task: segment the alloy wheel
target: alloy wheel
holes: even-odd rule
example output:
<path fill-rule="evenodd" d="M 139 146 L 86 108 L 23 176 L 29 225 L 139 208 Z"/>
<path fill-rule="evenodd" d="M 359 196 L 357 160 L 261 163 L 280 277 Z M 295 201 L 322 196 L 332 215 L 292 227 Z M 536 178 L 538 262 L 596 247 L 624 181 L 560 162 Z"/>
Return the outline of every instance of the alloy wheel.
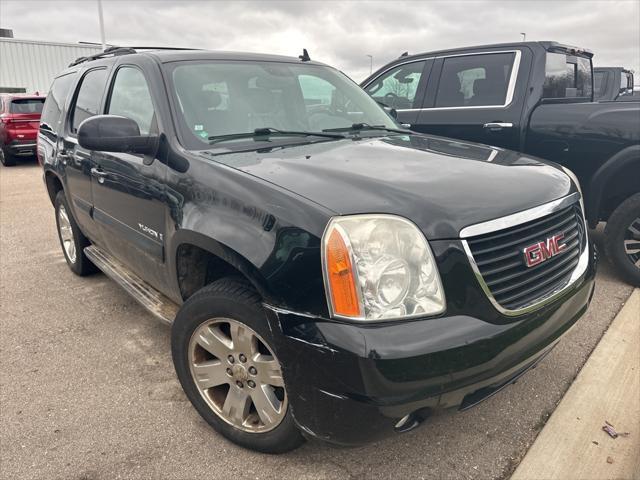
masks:
<path fill-rule="evenodd" d="M 71 224 L 65 206 L 61 204 L 58 210 L 58 221 L 60 236 L 64 250 L 71 263 L 76 263 L 76 250 L 73 232 Z"/>
<path fill-rule="evenodd" d="M 636 267 L 640 268 L 640 217 L 638 217 L 631 222 L 625 233 L 624 242 L 624 250 L 629 259 Z"/>
<path fill-rule="evenodd" d="M 252 433 L 262 433 L 272 430 L 280 424 L 286 414 L 287 406 L 287 398 L 280 364 L 267 343 L 252 329 L 246 325 L 233 319 L 215 318 L 202 323 L 192 335 L 189 346 L 189 363 L 191 375 L 200 394 L 215 414 L 227 423 L 238 429 Z"/>

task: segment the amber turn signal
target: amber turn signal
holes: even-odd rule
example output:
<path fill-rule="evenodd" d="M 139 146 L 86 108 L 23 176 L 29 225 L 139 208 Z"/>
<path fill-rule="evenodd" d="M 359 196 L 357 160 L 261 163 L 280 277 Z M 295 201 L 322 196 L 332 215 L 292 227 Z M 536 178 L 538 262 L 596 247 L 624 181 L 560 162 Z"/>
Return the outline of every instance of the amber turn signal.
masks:
<path fill-rule="evenodd" d="M 327 278 L 330 290 L 333 309 L 333 313 L 338 315 L 350 317 L 360 317 L 362 313 L 361 308 L 356 289 L 354 272 L 350 254 L 343 237 L 336 227 L 331 232 L 327 241 L 325 254 L 326 260 Z"/>

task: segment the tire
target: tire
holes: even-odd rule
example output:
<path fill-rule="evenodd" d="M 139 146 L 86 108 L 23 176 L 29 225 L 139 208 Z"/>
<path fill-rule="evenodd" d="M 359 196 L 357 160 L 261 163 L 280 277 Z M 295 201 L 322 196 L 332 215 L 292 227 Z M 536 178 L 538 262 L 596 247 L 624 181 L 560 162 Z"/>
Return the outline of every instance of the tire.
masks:
<path fill-rule="evenodd" d="M 640 248 L 640 192 L 628 198 L 617 207 L 608 219 L 605 229 L 605 251 L 609 260 L 611 261 L 627 282 L 635 286 L 640 286 L 640 251 L 636 251 L 636 247 Z"/>
<path fill-rule="evenodd" d="M 6 149 L 3 146 L 0 150 L 0 162 L 3 166 L 7 167 L 14 166 L 16 163 L 15 157 Z"/>
<path fill-rule="evenodd" d="M 68 266 L 74 273 L 80 276 L 85 276 L 93 273 L 97 271 L 97 267 L 88 259 L 84 253 L 84 248 L 90 245 L 90 242 L 81 232 L 70 210 L 63 189 L 57 193 L 55 200 L 55 214 L 57 231 L 63 253 Z"/>
<path fill-rule="evenodd" d="M 224 278 L 204 287 L 187 300 L 179 310 L 172 328 L 172 356 L 177 376 L 188 398 L 205 421 L 226 438 L 242 447 L 266 453 L 285 453 L 298 447 L 305 441 L 293 420 L 281 373 L 281 367 L 273 352 L 273 336 L 268 326 L 259 295 L 247 281 L 235 278 Z M 264 403 L 264 398 L 268 398 L 279 404 L 278 413 L 271 416 L 278 421 L 266 422 L 258 412 L 257 406 Z M 209 367 L 216 368 L 217 374 L 195 370 Z M 238 408 L 225 410 L 227 403 L 243 405 Z M 270 384 L 259 381 L 264 377 L 269 377 Z M 236 340 L 251 337 L 251 342 Z M 273 368 L 275 364 L 280 369 L 277 374 Z M 272 367 L 268 370 L 261 367 L 268 364 Z M 240 344 L 253 345 L 246 349 Z M 245 360 L 239 352 L 246 352 Z M 217 338 L 223 338 L 225 342 L 218 342 Z M 203 349 L 202 345 L 208 345 L 208 350 Z M 210 341 L 204 342 L 200 339 L 206 338 Z M 272 387 L 277 383 L 283 386 Z M 230 362 L 229 355 L 235 360 Z"/>

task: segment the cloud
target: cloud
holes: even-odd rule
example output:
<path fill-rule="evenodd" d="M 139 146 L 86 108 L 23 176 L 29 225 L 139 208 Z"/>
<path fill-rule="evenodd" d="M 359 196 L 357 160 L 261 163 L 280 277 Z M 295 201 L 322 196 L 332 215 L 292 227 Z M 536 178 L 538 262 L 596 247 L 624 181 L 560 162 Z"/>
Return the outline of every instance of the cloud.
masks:
<path fill-rule="evenodd" d="M 640 73 L 640 1 L 492 1 L 488 0 L 384 2 L 290 1 L 219 2 L 215 1 L 134 1 L 103 0 L 107 43 L 121 45 L 149 45 L 194 47 L 218 50 L 233 50 L 298 55 L 304 46 L 312 57 L 337 67 L 359 82 L 369 73 L 369 54 L 374 56 L 374 70 L 407 50 L 412 53 L 462 46 L 519 41 L 521 32 L 527 32 L 527 40 L 552 40 L 588 48 L 595 52 L 594 65 L 627 66 Z M 71 42 L 84 41 L 100 42 L 96 0 L 72 1 L 1 0 L 0 15 L 3 28 L 13 28 L 16 38 Z"/>

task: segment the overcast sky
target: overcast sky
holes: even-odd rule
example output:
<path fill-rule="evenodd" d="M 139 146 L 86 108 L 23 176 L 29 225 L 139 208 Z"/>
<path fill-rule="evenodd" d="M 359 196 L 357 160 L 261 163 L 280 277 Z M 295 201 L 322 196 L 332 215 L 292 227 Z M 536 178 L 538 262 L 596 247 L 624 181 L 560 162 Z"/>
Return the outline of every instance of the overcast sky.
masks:
<path fill-rule="evenodd" d="M 264 1 L 252 2 L 218 1 L 169 1 L 103 0 L 107 44 L 175 46 L 297 55 L 306 47 L 312 58 L 336 66 L 356 80 L 361 80 L 369 74 L 369 55 L 373 55 L 373 70 L 407 51 L 413 53 L 469 45 L 519 41 L 521 32 L 526 32 L 528 40 L 553 40 L 590 49 L 595 52 L 594 65 L 625 66 L 640 72 L 640 0 L 580 1 L 492 1 L 488 0 L 436 1 L 350 1 Z M 15 0 L 0 0 L 0 27 L 13 29 L 15 38 L 68 42 L 100 41 L 96 0 L 59 1 Z"/>

